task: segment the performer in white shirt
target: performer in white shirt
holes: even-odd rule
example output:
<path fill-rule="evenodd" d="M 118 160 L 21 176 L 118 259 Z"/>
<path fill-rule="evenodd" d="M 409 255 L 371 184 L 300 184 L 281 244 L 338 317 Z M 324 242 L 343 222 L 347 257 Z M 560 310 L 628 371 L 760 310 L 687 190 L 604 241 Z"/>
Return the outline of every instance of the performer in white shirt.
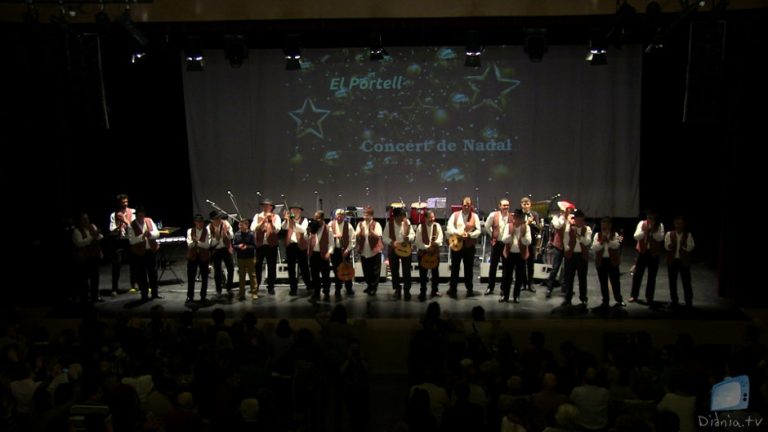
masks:
<path fill-rule="evenodd" d="M 151 218 L 145 216 L 145 209 L 140 205 L 135 212 L 135 218 L 129 225 L 127 231 L 128 240 L 131 246 L 131 258 L 133 262 L 134 280 L 136 280 L 140 288 L 142 301 L 147 301 L 149 298 L 149 290 L 152 289 L 152 299 L 158 299 L 162 298 L 158 292 L 158 278 L 156 264 L 156 253 L 159 248 L 157 240 L 159 237 L 159 231 Z"/>
<path fill-rule="evenodd" d="M 268 294 L 273 295 L 276 277 L 277 263 L 278 236 L 281 226 L 281 220 L 278 214 L 274 214 L 274 203 L 269 199 L 264 199 L 260 204 L 262 208 L 262 212 L 255 214 L 251 226 L 251 230 L 255 232 L 257 249 L 256 254 L 257 258 L 256 263 L 256 273 L 258 285 L 262 284 L 263 265 L 266 260 L 268 274 L 267 281 L 267 288 Z"/>
<path fill-rule="evenodd" d="M 383 242 L 389 247 L 388 257 L 393 281 L 394 294 L 393 298 L 398 301 L 401 297 L 401 290 L 403 299 L 408 301 L 412 298 L 410 292 L 411 286 L 411 273 L 412 253 L 408 252 L 407 256 L 400 256 L 397 252 L 399 248 L 402 254 L 412 249 L 414 237 L 414 233 L 408 220 L 405 216 L 405 212 L 403 208 L 393 208 L 393 218 L 388 220 L 384 230 Z"/>
<path fill-rule="evenodd" d="M 609 279 L 613 292 L 614 298 L 618 307 L 622 307 L 626 306 L 621 295 L 619 266 L 620 264 L 620 252 L 621 236 L 613 231 L 612 220 L 610 217 L 604 217 L 601 221 L 601 226 L 600 231 L 595 234 L 592 244 L 592 249 L 595 255 L 595 264 L 598 274 L 599 283 L 602 296 L 602 307 L 608 307 L 610 299 L 608 287 Z"/>
<path fill-rule="evenodd" d="M 632 283 L 631 295 L 629 300 L 630 304 L 638 299 L 641 285 L 646 268 L 648 269 L 648 279 L 645 292 L 645 297 L 646 301 L 650 307 L 655 307 L 653 302 L 654 298 L 656 278 L 659 264 L 660 254 L 665 233 L 663 224 L 658 222 L 656 212 L 652 210 L 648 210 L 646 216 L 646 220 L 640 221 L 637 226 L 634 235 L 636 242 L 636 249 L 638 253 Z"/>
<path fill-rule="evenodd" d="M 196 276 L 199 270 L 201 277 L 201 285 L 200 296 L 201 302 L 206 303 L 209 269 L 210 254 L 211 242 L 211 235 L 209 229 L 205 224 L 204 216 L 196 213 L 193 218 L 194 226 L 188 229 L 186 240 L 188 249 L 187 252 L 187 272 L 188 286 L 186 299 L 186 303 L 193 303 L 194 297 L 195 288 L 194 288 Z"/>
<path fill-rule="evenodd" d="M 453 213 L 449 219 L 447 226 L 447 232 L 449 236 L 449 243 L 454 239 L 461 239 L 463 243 L 462 249 L 457 252 L 452 249 L 450 253 L 451 265 L 451 274 L 448 295 L 454 298 L 457 296 L 457 289 L 459 274 L 459 269 L 462 262 L 464 266 L 464 281 L 467 292 L 467 297 L 471 297 L 474 295 L 473 288 L 473 266 L 477 240 L 481 233 L 479 216 L 474 212 L 471 197 L 464 197 L 462 203 L 462 210 Z"/>
<path fill-rule="evenodd" d="M 284 219 L 282 224 L 282 228 L 287 231 L 285 242 L 286 244 L 286 261 L 288 270 L 289 284 L 290 288 L 289 295 L 294 296 L 298 295 L 298 278 L 296 272 L 297 264 L 306 288 L 309 290 L 311 286 L 311 282 L 309 265 L 307 253 L 308 243 L 308 236 L 307 232 L 308 220 L 302 214 L 304 210 L 300 203 L 293 203 L 284 215 Z"/>
<path fill-rule="evenodd" d="M 508 224 L 503 228 L 501 240 L 505 245 L 503 256 L 502 295 L 498 302 L 508 302 L 512 280 L 514 270 L 514 274 L 515 283 L 512 303 L 519 303 L 520 292 L 525 278 L 525 264 L 529 250 L 527 247 L 531 242 L 531 232 L 529 227 L 525 222 L 523 213 L 521 209 L 516 209 L 511 214 L 511 218 Z"/>
<path fill-rule="evenodd" d="M 562 211 L 552 218 L 551 225 L 553 230 L 553 234 L 551 238 L 548 251 L 552 257 L 552 270 L 546 283 L 547 289 L 546 297 L 550 299 L 553 288 L 563 260 L 564 252 L 563 238 L 566 225 L 570 218 L 570 214 L 573 208 L 568 206 L 563 213 Z"/>
<path fill-rule="evenodd" d="M 308 253 L 311 276 L 313 299 L 319 298 L 322 284 L 323 296 L 325 301 L 329 301 L 330 283 L 330 259 L 333 252 L 334 245 L 331 234 L 324 220 L 324 213 L 321 209 L 314 213 L 312 223 L 308 228 L 310 236 Z"/>
<path fill-rule="evenodd" d="M 419 264 L 420 288 L 419 301 L 426 301 L 427 283 L 429 273 L 431 273 L 431 297 L 437 297 L 440 295 L 438 290 L 439 282 L 439 258 L 440 248 L 444 241 L 444 236 L 442 228 L 439 223 L 436 223 L 435 212 L 432 210 L 427 210 L 425 222 L 417 228 L 415 238 L 418 250 Z M 428 255 L 436 257 L 438 265 L 430 270 L 422 266 L 423 258 Z"/>
<path fill-rule="evenodd" d="M 102 301 L 99 292 L 99 284 L 100 280 L 99 267 L 103 254 L 100 245 L 103 236 L 95 225 L 90 222 L 89 217 L 86 213 L 81 213 L 79 217 L 78 223 L 72 233 L 72 238 L 75 248 L 75 256 L 77 261 L 81 285 L 81 298 L 84 304 L 88 301 L 90 295 L 90 302 L 93 303 Z"/>
<path fill-rule="evenodd" d="M 498 265 L 502 258 L 502 254 L 504 249 L 504 244 L 501 240 L 501 232 L 508 221 L 510 204 L 508 199 L 502 197 L 498 204 L 498 210 L 490 213 L 487 218 L 485 224 L 485 229 L 491 239 L 490 267 L 488 278 L 488 285 L 484 295 L 489 295 L 493 294 L 495 287 Z"/>
<path fill-rule="evenodd" d="M 585 216 L 583 212 L 577 209 L 573 213 L 573 221 L 566 224 L 563 238 L 565 261 L 564 260 L 565 270 L 563 285 L 565 292 L 565 298 L 564 305 L 570 305 L 573 297 L 574 289 L 573 285 L 575 277 L 578 273 L 579 293 L 579 299 L 582 305 L 586 305 L 588 300 L 587 293 L 587 278 L 589 251 L 592 240 L 592 231 L 590 227 L 585 225 Z"/>
<path fill-rule="evenodd" d="M 344 209 L 337 209 L 335 212 L 335 217 L 329 224 L 329 229 L 333 237 L 334 246 L 334 250 L 331 261 L 335 276 L 335 297 L 341 297 L 342 281 L 338 279 L 338 269 L 340 264 L 350 259 L 350 255 L 355 247 L 356 240 L 353 228 L 351 222 L 347 221 Z M 353 284 L 352 280 L 343 282 L 348 297 L 354 295 Z"/>
<path fill-rule="evenodd" d="M 528 196 L 521 198 L 521 209 L 523 212 L 524 221 L 528 225 L 531 232 L 532 241 L 528 248 L 529 248 L 528 257 L 526 260 L 526 280 L 523 286 L 523 290 L 535 292 L 533 285 L 534 263 L 536 259 L 536 242 L 541 230 L 540 217 L 538 212 L 531 210 L 532 203 L 530 198 Z"/>
<path fill-rule="evenodd" d="M 228 215 L 217 211 L 213 211 L 209 214 L 211 221 L 208 227 L 210 232 L 215 288 L 218 295 L 222 294 L 222 286 L 224 282 L 222 267 L 222 261 L 227 269 L 227 278 L 224 287 L 231 298 L 232 292 L 234 273 L 234 266 L 232 240 L 234 236 L 233 228 L 227 220 Z"/>
<path fill-rule="evenodd" d="M 129 207 L 129 197 L 125 194 L 119 194 L 117 197 L 117 206 L 116 211 L 110 214 L 109 228 L 110 252 L 112 267 L 112 296 L 116 295 L 123 262 L 126 257 L 125 255 L 130 246 L 128 242 L 126 233 L 128 225 L 132 222 L 134 218 L 135 210 Z M 133 279 L 133 272 L 129 270 L 131 291 L 138 287 L 137 283 Z"/>
<path fill-rule="evenodd" d="M 367 286 L 364 292 L 370 295 L 375 295 L 378 287 L 381 269 L 381 253 L 383 249 L 382 232 L 381 225 L 373 219 L 374 211 L 371 207 L 367 207 L 364 211 L 364 220 L 357 225 L 355 234 L 357 250 L 361 257 L 361 263 L 364 276 Z"/>
<path fill-rule="evenodd" d="M 695 245 L 693 237 L 690 232 L 685 231 L 685 219 L 681 216 L 674 218 L 674 229 L 666 233 L 664 241 L 667 257 L 669 285 L 671 299 L 672 301 L 671 306 L 676 308 L 679 304 L 679 299 L 677 291 L 677 275 L 680 274 L 682 280 L 684 299 L 686 307 L 691 307 L 693 295 L 691 282 L 690 261 L 690 253 L 694 249 Z"/>

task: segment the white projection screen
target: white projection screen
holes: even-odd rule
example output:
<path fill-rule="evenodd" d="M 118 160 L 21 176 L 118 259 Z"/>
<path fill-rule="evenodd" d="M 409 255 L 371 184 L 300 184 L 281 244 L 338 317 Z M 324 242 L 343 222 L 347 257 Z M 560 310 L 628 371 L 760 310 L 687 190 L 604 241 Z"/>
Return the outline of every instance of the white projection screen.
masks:
<path fill-rule="evenodd" d="M 635 217 L 638 212 L 640 140 L 641 47 L 629 46 L 611 52 L 607 65 L 593 66 L 584 60 L 584 46 L 552 46 L 540 64 L 531 62 L 520 46 L 486 47 L 480 68 L 465 68 L 463 47 L 390 47 L 385 61 L 369 61 L 366 49 L 304 49 L 301 71 L 286 70 L 284 56 L 280 50 L 252 50 L 241 68 L 231 68 L 222 51 L 206 50 L 204 71 L 183 73 L 194 211 L 205 213 L 212 209 L 206 199 L 234 212 L 228 191 L 232 191 L 244 216 L 249 217 L 258 209 L 257 191 L 275 201 L 299 202 L 310 212 L 321 198 L 325 209 L 372 205 L 380 217 L 386 205 L 403 200 L 406 204 L 435 197 L 446 197 L 448 205 L 459 203 L 464 195 L 479 200 L 479 210 L 490 211 L 500 197 L 509 196 L 514 209 L 522 196 L 531 194 L 533 201 L 546 200 L 558 193 L 591 216 Z"/>

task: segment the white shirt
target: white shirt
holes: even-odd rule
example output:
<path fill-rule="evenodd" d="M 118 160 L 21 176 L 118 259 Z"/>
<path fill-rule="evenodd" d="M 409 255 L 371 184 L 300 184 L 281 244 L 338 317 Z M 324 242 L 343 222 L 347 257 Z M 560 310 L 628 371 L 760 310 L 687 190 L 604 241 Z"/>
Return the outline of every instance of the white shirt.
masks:
<path fill-rule="evenodd" d="M 468 233 L 468 236 L 473 239 L 477 239 L 481 234 L 480 221 L 478 216 L 476 213 L 466 214 L 462 211 L 458 212 L 454 212 L 449 219 L 447 226 L 447 231 L 448 235 L 462 235 L 464 232 L 464 228 L 470 220 L 470 215 L 475 224 L 474 229 Z M 460 218 L 456 216 L 460 214 Z"/>
<path fill-rule="evenodd" d="M 564 250 L 569 251 L 570 236 L 575 233 L 577 237 L 573 252 L 579 253 L 589 247 L 592 241 L 592 229 L 586 225 L 580 228 L 576 227 L 576 225 L 567 224 L 565 231 L 563 241 Z"/>
<path fill-rule="evenodd" d="M 72 235 L 72 240 L 76 247 L 85 247 L 93 244 L 94 237 L 91 234 L 91 230 L 87 229 L 83 230 L 85 234 L 84 236 L 79 228 L 74 228 Z M 95 230 L 98 234 L 96 240 L 100 240 L 104 237 L 98 231 L 95 225 L 91 224 L 91 228 Z"/>
<path fill-rule="evenodd" d="M 286 238 L 287 244 L 298 243 L 298 239 L 297 234 L 302 234 L 306 235 L 307 231 L 308 223 L 308 218 L 301 216 L 301 222 L 297 222 L 294 218 L 294 224 L 292 232 L 290 238 Z M 287 230 L 291 220 L 287 219 L 282 222 L 282 229 Z"/>
<path fill-rule="evenodd" d="M 682 241 L 685 232 L 677 234 L 677 242 L 676 249 L 674 252 L 674 259 L 680 259 L 680 253 L 681 247 L 683 251 L 689 252 L 693 250 L 695 246 L 694 240 L 692 235 L 689 231 L 687 234 L 687 240 L 684 245 Z M 666 250 L 672 252 L 671 246 L 672 248 L 671 233 L 674 231 L 670 231 L 665 234 L 664 242 Z"/>
<path fill-rule="evenodd" d="M 345 222 L 338 223 L 336 219 L 335 219 L 329 223 L 330 231 L 334 236 L 333 243 L 335 248 L 341 248 L 342 246 L 343 229 Z M 349 241 L 348 245 L 345 251 L 347 252 L 354 249 L 356 245 L 356 239 L 355 235 L 354 230 L 350 222 L 346 222 L 347 232 L 348 237 Z M 338 234 L 339 236 L 338 238 L 334 237 Z"/>
<path fill-rule="evenodd" d="M 370 258 L 379 252 L 374 252 L 371 246 L 375 247 L 375 245 L 371 245 L 367 238 L 369 234 L 369 230 L 368 229 L 369 223 L 364 220 L 358 224 L 356 231 L 356 236 L 361 236 L 365 238 L 364 245 L 362 250 L 361 255 L 366 258 Z M 373 233 L 381 238 L 382 232 L 381 225 L 374 220 L 373 223 L 374 224 Z"/>
<path fill-rule="evenodd" d="M 212 223 L 208 225 L 210 242 L 211 246 L 215 249 L 222 249 L 225 247 L 224 238 L 227 238 L 231 241 L 234 235 L 232 226 L 226 221 L 221 221 L 219 228 L 215 227 Z M 221 239 L 216 237 L 212 234 L 213 230 L 217 232 L 217 235 L 221 235 Z M 219 232 L 219 229 L 223 229 L 223 232 Z"/>
<path fill-rule="evenodd" d="M 522 224 L 518 227 L 514 227 L 512 223 L 505 225 L 502 234 L 502 242 L 506 244 L 510 244 L 510 252 L 515 253 L 520 253 L 520 244 L 527 246 L 531 244 L 531 229 L 525 229 L 525 234 L 521 235 L 521 230 L 525 228 L 526 224 Z M 517 240 L 519 237 L 519 244 Z"/>
<path fill-rule="evenodd" d="M 138 235 L 134 232 L 132 224 L 128 224 L 127 234 L 130 244 L 132 245 L 144 242 L 146 250 L 150 248 L 149 239 L 146 239 L 143 235 L 143 233 Z M 151 239 L 155 240 L 159 238 L 159 232 L 156 226 L 153 221 L 149 218 L 145 216 L 144 223 L 144 227 L 142 227 L 145 231 L 147 228 L 145 227 L 149 226 L 150 238 Z"/>
<path fill-rule="evenodd" d="M 652 239 L 656 241 L 660 242 L 664 240 L 664 227 L 662 223 L 658 223 L 655 230 L 651 234 Z M 645 231 L 643 230 L 643 226 L 646 221 L 647 220 L 643 220 L 638 223 L 636 230 L 634 234 L 634 239 L 638 241 L 645 239 Z"/>
<path fill-rule="evenodd" d="M 430 246 L 435 245 L 439 247 L 443 244 L 444 240 L 444 236 L 442 228 L 439 223 L 425 223 L 427 224 L 417 226 L 415 238 L 416 244 L 418 249 L 425 250 L 429 248 Z M 423 243 L 422 232 L 422 226 L 426 226 L 427 231 L 429 240 L 427 244 Z M 437 234 L 434 243 L 432 240 L 433 228 Z"/>
<path fill-rule="evenodd" d="M 194 227 L 188 229 L 186 238 L 187 244 L 190 249 L 196 246 L 202 249 L 209 249 L 211 246 L 211 237 L 210 232 L 208 226 L 204 226 L 201 230 Z M 206 233 L 206 238 L 204 242 L 200 240 L 204 232 Z"/>
<path fill-rule="evenodd" d="M 614 233 L 612 240 L 607 240 L 607 248 L 605 243 L 600 243 L 598 240 L 599 233 L 595 233 L 591 249 L 597 254 L 602 251 L 602 258 L 609 258 L 609 249 L 619 249 L 620 245 L 619 238 L 618 234 Z"/>
<path fill-rule="evenodd" d="M 398 224 L 394 226 L 395 241 L 403 242 L 407 242 L 411 243 L 414 239 L 414 233 L 409 222 L 405 218 L 402 224 Z M 383 241 L 385 245 L 390 245 L 393 241 L 390 236 L 390 221 L 388 221 L 384 229 Z"/>
<path fill-rule="evenodd" d="M 252 223 L 250 227 L 251 231 L 256 231 L 259 226 L 262 222 L 265 216 L 265 212 L 261 212 L 254 215 Z M 274 227 L 274 231 L 276 235 L 280 231 L 282 224 L 281 218 L 275 213 L 273 213 L 273 218 L 272 223 Z"/>
<path fill-rule="evenodd" d="M 501 237 L 501 233 L 505 225 L 508 223 L 509 213 L 507 215 L 503 215 L 500 211 L 494 211 L 490 213 L 485 222 L 485 229 L 488 234 L 493 238 L 493 224 L 496 223 L 496 219 L 497 215 L 501 214 L 498 227 L 499 231 L 499 237 Z"/>
<path fill-rule="evenodd" d="M 117 227 L 116 212 L 112 212 L 110 216 L 110 228 L 109 226 L 110 231 L 114 231 Z M 135 217 L 135 209 L 129 208 L 126 209 L 130 210 L 130 214 L 124 214 L 124 216 L 125 222 L 129 224 L 131 222 L 132 222 Z M 129 217 L 125 217 L 126 215 Z"/>

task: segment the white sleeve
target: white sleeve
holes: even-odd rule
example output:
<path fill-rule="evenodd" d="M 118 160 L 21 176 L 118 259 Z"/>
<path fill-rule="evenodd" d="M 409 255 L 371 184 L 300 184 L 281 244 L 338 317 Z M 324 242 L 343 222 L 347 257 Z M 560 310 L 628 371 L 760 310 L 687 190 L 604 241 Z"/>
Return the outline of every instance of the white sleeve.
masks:
<path fill-rule="evenodd" d="M 452 235 L 459 234 L 456 227 L 455 226 L 455 219 L 459 213 L 458 212 L 454 212 L 449 218 L 448 222 L 447 223 L 447 231 L 448 235 Z"/>
<path fill-rule="evenodd" d="M 473 212 L 472 216 L 477 223 L 471 233 L 469 233 L 469 237 L 473 239 L 476 239 L 480 237 L 481 233 L 480 223 L 480 219 L 478 215 L 474 213 Z"/>
<path fill-rule="evenodd" d="M 695 246 L 694 240 L 692 235 L 689 231 L 688 235 L 687 242 L 684 246 L 683 244 L 684 250 L 685 250 L 689 252 L 693 250 Z"/>
<path fill-rule="evenodd" d="M 643 226 L 645 221 L 640 221 L 638 224 L 634 233 L 634 239 L 637 240 L 642 240 L 645 236 L 645 234 L 643 230 Z"/>
<path fill-rule="evenodd" d="M 392 242 L 390 235 L 386 235 L 388 236 L 384 236 L 383 241 L 385 245 L 390 245 Z M 384 228 L 385 232 L 389 233 L 390 231 L 390 222 L 388 221 Z"/>
<path fill-rule="evenodd" d="M 664 234 L 665 232 L 663 223 L 659 223 L 659 225 L 656 230 L 652 235 L 654 240 L 658 242 L 662 241 L 664 238 Z"/>

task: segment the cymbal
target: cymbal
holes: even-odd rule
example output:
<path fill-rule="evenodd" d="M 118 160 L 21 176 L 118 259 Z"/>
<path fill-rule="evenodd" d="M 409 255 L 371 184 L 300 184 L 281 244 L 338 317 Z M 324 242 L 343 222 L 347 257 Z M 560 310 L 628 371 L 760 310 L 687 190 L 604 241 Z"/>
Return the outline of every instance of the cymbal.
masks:
<path fill-rule="evenodd" d="M 390 206 L 392 208 L 402 208 L 404 207 L 404 203 L 400 202 L 393 202 L 395 203 L 391 203 Z"/>
<path fill-rule="evenodd" d="M 423 209 L 428 207 L 428 203 L 424 202 L 414 202 L 412 203 L 411 204 L 411 208 Z"/>

